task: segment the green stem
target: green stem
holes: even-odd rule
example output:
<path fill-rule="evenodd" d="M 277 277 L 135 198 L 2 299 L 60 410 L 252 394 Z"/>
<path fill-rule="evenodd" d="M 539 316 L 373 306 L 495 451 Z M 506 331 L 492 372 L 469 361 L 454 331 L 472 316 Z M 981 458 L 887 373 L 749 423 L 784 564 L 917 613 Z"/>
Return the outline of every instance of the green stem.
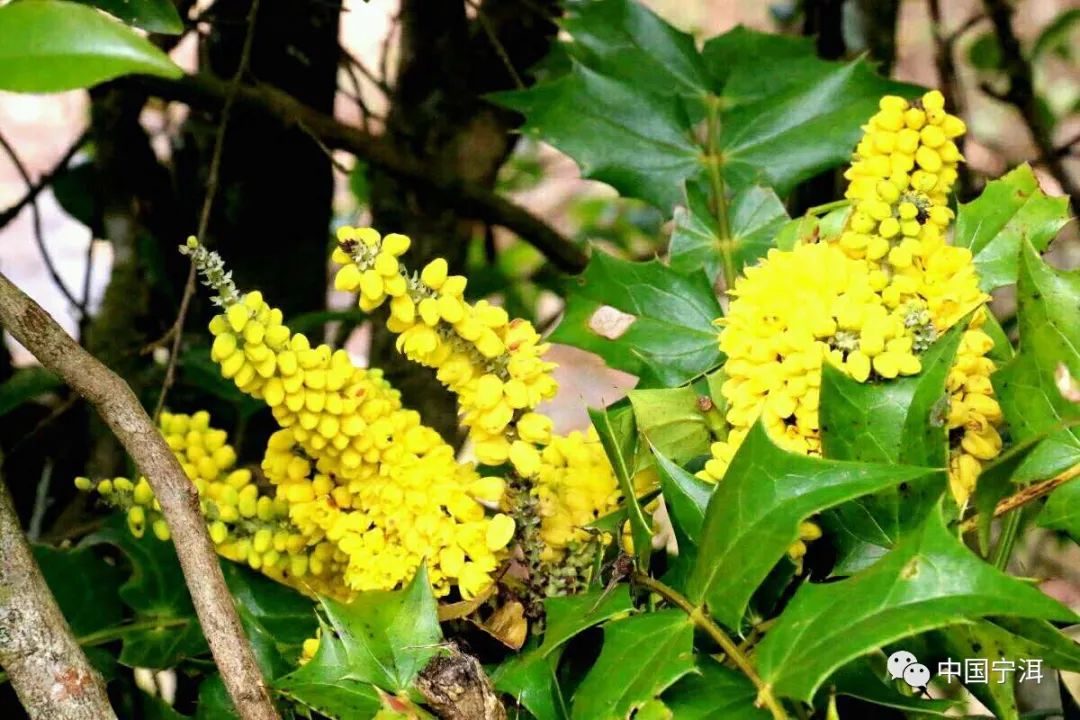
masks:
<path fill-rule="evenodd" d="M 992 564 L 1000 570 L 1005 570 L 1016 542 L 1021 521 L 1022 510 L 1018 507 L 1007 514 L 1004 519 L 997 544 L 994 549 Z"/>
<path fill-rule="evenodd" d="M 850 206 L 850 200 L 846 199 L 842 199 L 809 208 L 804 215 L 811 216 L 815 216 L 827 213 L 834 210 Z"/>
<path fill-rule="evenodd" d="M 707 168 L 711 194 L 711 209 L 717 221 L 719 233 L 719 248 L 721 255 L 725 285 L 729 289 L 733 288 L 737 275 L 731 244 L 731 233 L 728 214 L 728 204 L 725 185 L 720 169 L 721 159 L 718 148 L 720 129 L 720 98 L 711 95 L 706 98 L 707 119 L 706 132 L 706 149 L 705 164 Z"/>
<path fill-rule="evenodd" d="M 77 639 L 78 644 L 82 647 L 93 647 L 124 638 L 128 633 L 169 628 L 189 624 L 192 620 L 188 618 L 171 618 L 169 619 L 151 619 L 134 622 L 129 624 L 111 627 L 90 633 Z M 0 672 L 0 686 L 8 681 L 7 673 Z"/>
<path fill-rule="evenodd" d="M 731 638 L 711 619 L 703 607 L 695 606 L 684 596 L 676 590 L 644 573 L 634 572 L 631 577 L 633 583 L 659 595 L 685 612 L 696 626 L 709 635 L 740 670 L 748 677 L 758 690 L 757 705 L 767 707 L 775 720 L 787 720 L 788 716 L 782 704 L 773 696 L 769 685 L 764 683 L 747 657 Z"/>

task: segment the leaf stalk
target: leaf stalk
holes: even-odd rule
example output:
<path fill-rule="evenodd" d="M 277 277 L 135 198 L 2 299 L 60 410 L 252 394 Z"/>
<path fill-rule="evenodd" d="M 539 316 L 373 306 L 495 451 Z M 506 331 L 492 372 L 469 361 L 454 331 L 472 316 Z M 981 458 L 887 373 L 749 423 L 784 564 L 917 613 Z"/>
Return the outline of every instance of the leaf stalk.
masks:
<path fill-rule="evenodd" d="M 773 696 L 769 685 L 763 682 L 753 665 L 736 643 L 715 623 L 702 606 L 696 606 L 687 598 L 676 590 L 644 573 L 634 572 L 631 576 L 632 583 L 655 593 L 685 612 L 694 625 L 709 635 L 732 661 L 751 681 L 758 691 L 757 704 L 768 709 L 775 720 L 787 720 L 788 716 L 781 702 Z"/>

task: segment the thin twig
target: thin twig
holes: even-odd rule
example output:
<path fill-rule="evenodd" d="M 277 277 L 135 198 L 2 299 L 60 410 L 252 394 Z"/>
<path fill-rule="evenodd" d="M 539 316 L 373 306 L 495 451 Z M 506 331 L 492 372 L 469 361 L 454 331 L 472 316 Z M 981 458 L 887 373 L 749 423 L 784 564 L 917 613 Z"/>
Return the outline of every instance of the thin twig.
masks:
<path fill-rule="evenodd" d="M 9 224 L 26 206 L 31 204 L 43 190 L 51 184 L 59 174 L 63 172 L 67 166 L 81 148 L 88 140 L 90 133 L 89 129 L 85 129 L 72 144 L 53 168 L 40 177 L 37 182 L 32 184 L 25 195 L 10 207 L 0 212 L 0 230 Z"/>
<path fill-rule="evenodd" d="M 992 22 L 1002 55 L 1003 65 L 1009 76 L 1009 86 L 1007 92 L 996 95 L 1016 107 L 1029 130 L 1041 157 L 1045 159 L 1047 169 L 1071 200 L 1073 208 L 1080 208 L 1080 188 L 1067 171 L 1061 158 L 1056 155 L 1051 131 L 1040 110 L 1035 92 L 1032 66 L 1025 56 L 1011 23 L 1013 9 L 1006 0 L 983 0 L 983 4 Z"/>
<path fill-rule="evenodd" d="M 630 578 L 632 583 L 657 594 L 685 612 L 696 626 L 710 636 L 732 661 L 754 685 L 758 692 L 758 705 L 767 707 L 775 720 L 781 720 L 787 718 L 783 705 L 773 696 L 770 687 L 761 679 L 753 665 L 732 639 L 717 625 L 703 608 L 694 605 L 684 596 L 676 590 L 644 573 L 635 571 Z"/>
<path fill-rule="evenodd" d="M 354 89 L 354 94 L 350 95 L 339 87 L 338 91 L 351 98 L 357 106 L 359 113 L 362 128 L 366 131 L 370 131 L 370 125 L 371 113 L 363 97 L 362 89 L 356 72 L 352 65 L 345 63 L 344 65 L 346 73 L 349 77 Z"/>
<path fill-rule="evenodd" d="M 334 156 L 333 150 L 326 145 L 318 135 L 304 125 L 303 121 L 298 121 L 298 127 L 305 134 L 309 136 L 323 154 L 324 154 L 335 170 L 347 176 L 351 174 L 351 169 L 345 165 Z"/>
<path fill-rule="evenodd" d="M 475 10 L 477 20 L 508 74 L 518 89 L 525 89 L 526 85 L 514 65 L 502 42 L 498 37 L 487 16 L 483 7 L 474 0 L 465 0 L 466 4 Z"/>
<path fill-rule="evenodd" d="M 227 128 L 243 76 L 250 62 L 256 23 L 260 0 L 251 0 L 244 41 L 237 67 L 225 95 L 212 153 L 207 183 L 207 188 L 197 228 L 197 236 L 202 243 L 207 242 L 207 232 L 214 200 L 218 189 L 221 164 Z M 174 382 L 183 333 L 183 328 L 196 287 L 196 269 L 193 262 L 189 268 L 177 316 L 170 331 L 172 343 L 162 384 L 153 416 L 156 423 L 164 407 L 168 393 Z"/>
<path fill-rule="evenodd" d="M 461 216 L 484 220 L 508 229 L 539 250 L 560 270 L 576 273 L 585 268 L 588 258 L 582 249 L 543 220 L 523 207 L 476 183 L 434 173 L 430 167 L 404 155 L 383 136 L 370 134 L 357 127 L 345 124 L 333 117 L 310 108 L 288 94 L 268 85 L 253 86 L 241 84 L 236 102 L 246 108 L 269 115 L 287 126 L 303 126 L 316 135 L 330 148 L 346 150 L 389 174 L 446 197 Z M 185 102 L 194 107 L 212 107 L 222 102 L 226 92 L 225 83 L 209 75 L 195 75 L 173 80 L 140 75 L 137 81 L 159 97 Z"/>
<path fill-rule="evenodd" d="M 399 32 L 401 24 L 401 15 L 400 11 L 391 18 L 389 26 L 385 35 L 381 46 L 380 61 L 380 68 L 379 73 L 381 77 L 383 85 L 388 88 L 388 95 L 392 94 L 389 75 L 389 64 L 390 48 L 396 34 Z"/>
<path fill-rule="evenodd" d="M 1002 500 L 997 504 L 993 513 L 993 518 L 998 518 L 1015 509 L 1047 495 L 1060 486 L 1080 476 L 1080 463 L 1052 478 L 1035 483 Z M 973 515 L 962 522 L 959 526 L 961 533 L 967 533 L 975 530 L 979 527 L 980 515 Z"/>
<path fill-rule="evenodd" d="M 4 482 L 0 481 L 0 585 L 0 664 L 7 672 L 24 709 L 31 720 L 115 720 L 116 716 L 109 703 L 104 684 L 83 653 L 44 579 L 23 533 L 10 495 Z"/>
<path fill-rule="evenodd" d="M 32 221 L 35 240 L 43 261 L 54 283 L 71 305 L 79 311 L 81 315 L 85 315 L 86 309 L 73 295 L 60 276 L 45 244 L 40 209 L 37 203 L 37 195 L 34 191 L 35 185 L 26 168 L 10 143 L 0 133 L 0 145 L 8 155 L 27 188 L 27 195 L 32 197 L 30 201 L 32 212 Z"/>
<path fill-rule="evenodd" d="M 341 47 L 340 52 L 347 66 L 358 70 L 366 78 L 386 95 L 390 94 L 391 90 L 384 78 L 379 78 L 373 73 L 354 55 L 346 47 Z"/>
<path fill-rule="evenodd" d="M 954 30 L 945 36 L 945 41 L 951 44 L 955 44 L 960 38 L 976 25 L 980 22 L 987 18 L 981 13 L 976 13 L 970 17 Z"/>
<path fill-rule="evenodd" d="M 43 309 L 0 272 L 0 323 L 48 369 L 55 373 L 92 404 L 148 480 L 170 530 L 187 586 L 208 644 L 237 713 L 242 720 L 279 720 L 244 632 L 200 510 L 198 493 L 154 424 L 127 383 L 82 348 Z M 75 717 L 58 713 L 47 717 Z M 0 578 L 0 587 L 9 585 Z M 6 563 L 0 563 L 1 576 Z"/>

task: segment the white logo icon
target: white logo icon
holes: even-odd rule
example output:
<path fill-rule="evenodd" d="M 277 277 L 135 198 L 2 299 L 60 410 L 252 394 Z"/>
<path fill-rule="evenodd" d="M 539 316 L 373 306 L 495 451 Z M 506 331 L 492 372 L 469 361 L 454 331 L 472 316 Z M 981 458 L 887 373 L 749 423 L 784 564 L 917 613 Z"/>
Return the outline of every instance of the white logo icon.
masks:
<path fill-rule="evenodd" d="M 904 676 L 904 670 L 909 666 L 913 664 L 917 664 L 917 658 L 910 652 L 901 650 L 897 651 L 890 655 L 887 661 L 887 667 L 889 674 L 892 679 L 902 679 Z"/>
<path fill-rule="evenodd" d="M 930 670 L 926 665 L 919 663 L 914 655 L 907 651 L 896 651 L 887 659 L 887 668 L 891 679 L 901 679 L 913 689 L 925 689 L 931 677 Z"/>
<path fill-rule="evenodd" d="M 925 665 L 920 663 L 912 663 L 906 667 L 903 673 L 903 679 L 912 689 L 925 689 L 929 681 L 931 676 L 929 668 Z"/>

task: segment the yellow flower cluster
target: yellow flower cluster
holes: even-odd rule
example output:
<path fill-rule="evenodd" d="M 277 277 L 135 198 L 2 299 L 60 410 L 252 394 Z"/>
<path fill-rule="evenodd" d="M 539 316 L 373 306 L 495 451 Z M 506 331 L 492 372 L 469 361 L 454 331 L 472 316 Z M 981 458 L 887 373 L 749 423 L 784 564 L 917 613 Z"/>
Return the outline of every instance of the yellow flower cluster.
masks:
<path fill-rule="evenodd" d="M 551 419 L 533 411 L 541 401 L 553 397 L 558 387 L 550 373 L 555 365 L 541 358 L 548 348 L 529 321 L 509 318 L 504 309 L 482 300 L 474 304 L 463 299 L 467 281 L 463 276 L 449 275 L 446 261 L 438 258 L 427 264 L 419 275 L 410 275 L 397 259 L 409 248 L 410 239 L 400 234 L 381 235 L 372 228 L 342 227 L 338 233 L 340 245 L 333 258 L 341 266 L 334 281 L 338 290 L 359 291 L 360 309 L 370 310 L 389 302 L 388 329 L 398 335 L 396 347 L 413 361 L 435 369 L 439 380 L 458 396 L 462 422 L 467 428 L 478 461 L 493 466 L 509 461 L 523 478 L 538 475 L 541 463 L 539 446 L 551 440 Z"/>
<path fill-rule="evenodd" d="M 517 528 L 513 517 L 498 510 L 521 511 L 509 498 L 504 477 L 479 475 L 473 464 L 458 462 L 451 447 L 413 411 L 402 407 L 400 397 L 377 370 L 356 367 L 346 352 L 315 343 L 285 326 L 281 311 L 270 306 L 259 292 L 239 293 L 219 256 L 191 240 L 185 248 L 223 310 L 211 320 L 212 358 L 241 391 L 268 403 L 281 429 L 270 436 L 260 470 L 268 483 L 257 487 L 249 470 L 233 470 L 236 459 L 222 431 L 210 429 L 208 415 L 162 415 L 162 431 L 198 488 L 212 536 L 222 554 L 302 589 L 346 598 L 356 591 L 394 588 L 408 581 L 425 559 L 437 595 L 455 588 L 464 599 L 478 595 L 493 582 Z M 615 507 L 621 494 L 596 435 L 553 436 L 551 419 L 534 409 L 557 390 L 550 363 L 541 358 L 548 348 L 529 322 L 509 319 L 505 311 L 484 301 L 473 304 L 464 300 L 465 278 L 448 275 L 445 261 L 434 260 L 418 275 L 410 275 L 397 259 L 410 244 L 402 234 L 382 237 L 371 229 L 345 228 L 334 259 L 343 265 L 335 280 L 339 289 L 358 290 L 363 310 L 390 303 L 389 328 L 400 335 L 397 347 L 411 359 L 436 369 L 439 379 L 459 396 L 463 424 L 469 427 L 477 458 L 486 465 L 512 464 L 516 487 L 536 510 L 543 560 L 559 560 L 589 537 L 581 528 Z M 133 532 L 151 524 L 161 537 L 168 533 L 145 482 L 136 486 L 121 480 L 110 482 L 111 501 L 128 511 Z"/>
<path fill-rule="evenodd" d="M 821 366 L 827 360 L 859 382 L 887 380 L 921 372 L 920 354 L 939 336 L 989 299 L 980 289 L 970 250 L 946 244 L 945 234 L 953 213 L 946 204 L 961 156 L 953 140 L 965 132 L 963 121 L 946 113 L 941 93 L 932 90 L 914 103 L 895 96 L 882 98 L 879 111 L 867 124 L 846 177 L 851 181 L 846 194 L 853 204 L 844 232 L 830 242 L 799 245 L 789 251 L 774 250 L 736 282 L 728 315 L 721 321 L 720 349 L 726 354 L 724 393 L 731 430 L 726 441 L 713 444 L 712 456 L 699 476 L 719 481 L 750 426 L 760 417 L 779 446 L 803 454 L 820 455 L 818 413 Z M 963 336 L 956 362 L 949 376 L 950 480 L 957 503 L 966 503 L 983 462 L 1000 454 L 1002 440 L 995 429 L 1002 419 L 988 379 L 994 364 L 985 356 L 994 343 L 980 329 L 986 312 L 980 307 Z"/>
<path fill-rule="evenodd" d="M 587 542 L 591 538 L 585 528 L 604 515 L 615 510 L 622 498 L 616 477 L 594 429 L 590 427 L 585 433 L 575 431 L 566 436 L 557 436 L 543 449 L 541 467 L 531 492 L 538 500 L 541 523 L 540 536 L 544 543 L 540 559 L 549 562 L 560 560 L 571 546 Z"/>
<path fill-rule="evenodd" d="M 409 249 L 410 239 L 400 234 L 381 235 L 372 228 L 343 227 L 337 232 L 340 245 L 333 258 L 341 266 L 335 278 L 336 289 L 358 293 L 360 308 L 367 311 L 389 303 L 388 329 L 398 335 L 397 349 L 415 362 L 435 369 L 438 379 L 458 396 L 462 424 L 467 427 L 477 460 L 490 466 L 509 462 L 517 475 L 529 481 L 531 494 L 539 500 L 541 560 L 549 562 L 563 558 L 571 544 L 585 542 L 589 536 L 583 528 L 616 507 L 621 497 L 612 469 L 594 432 L 553 436 L 551 419 L 534 410 L 541 401 L 553 397 L 558 387 L 550 372 L 555 365 L 542 359 L 550 345 L 544 343 L 530 322 L 510 318 L 503 309 L 481 300 L 473 304 L 463 299 L 468 280 L 462 276 L 448 275 L 446 260 L 434 259 L 418 275 L 409 273 L 398 259 Z"/>
<path fill-rule="evenodd" d="M 220 554 L 228 559 L 244 563 L 280 581 L 307 591 L 342 596 L 349 592 L 341 583 L 341 556 L 329 542 L 312 542 L 289 524 L 287 501 L 262 494 L 250 470 L 236 467 L 236 453 L 228 443 L 225 431 L 211 427 L 209 413 L 201 411 L 191 415 L 162 413 L 159 419 L 159 429 L 199 494 L 202 513 L 208 520 L 210 534 Z M 162 541 L 170 539 L 168 529 L 160 513 L 160 507 L 146 479 L 141 477 L 135 482 L 122 477 L 95 483 L 86 478 L 76 478 L 75 485 L 82 490 L 95 490 L 111 505 L 125 511 L 129 528 L 135 536 L 141 537 L 148 525 Z"/>

